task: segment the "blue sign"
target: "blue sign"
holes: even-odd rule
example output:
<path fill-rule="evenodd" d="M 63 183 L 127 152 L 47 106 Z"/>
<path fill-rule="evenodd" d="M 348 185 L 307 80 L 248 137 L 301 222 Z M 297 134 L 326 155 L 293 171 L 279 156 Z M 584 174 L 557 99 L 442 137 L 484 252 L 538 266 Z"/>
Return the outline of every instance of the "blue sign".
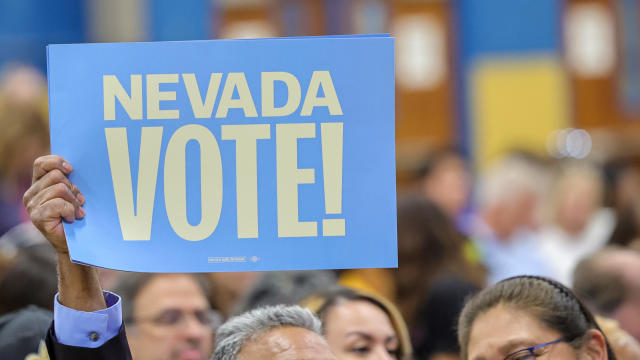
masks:
<path fill-rule="evenodd" d="M 86 218 L 64 226 L 71 257 L 76 262 L 120 270 L 151 272 L 197 272 L 397 267 L 394 118 L 394 39 L 383 35 L 371 36 L 135 43 L 50 45 L 47 49 L 52 153 L 65 157 L 75 168 L 70 177 L 86 197 Z"/>

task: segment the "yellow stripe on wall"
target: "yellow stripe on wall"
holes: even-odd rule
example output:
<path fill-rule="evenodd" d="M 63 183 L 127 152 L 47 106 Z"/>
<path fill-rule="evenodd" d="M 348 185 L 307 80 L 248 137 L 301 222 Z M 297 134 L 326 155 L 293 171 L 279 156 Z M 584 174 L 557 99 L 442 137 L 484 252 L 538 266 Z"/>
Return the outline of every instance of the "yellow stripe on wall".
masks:
<path fill-rule="evenodd" d="M 493 59 L 480 62 L 473 68 L 471 79 L 471 114 L 473 134 L 473 144 L 476 164 L 479 170 L 498 157 L 513 149 L 527 150 L 541 154 L 546 153 L 546 139 L 553 130 L 569 127 L 569 100 L 566 77 L 559 59 L 552 57 L 528 58 Z"/>

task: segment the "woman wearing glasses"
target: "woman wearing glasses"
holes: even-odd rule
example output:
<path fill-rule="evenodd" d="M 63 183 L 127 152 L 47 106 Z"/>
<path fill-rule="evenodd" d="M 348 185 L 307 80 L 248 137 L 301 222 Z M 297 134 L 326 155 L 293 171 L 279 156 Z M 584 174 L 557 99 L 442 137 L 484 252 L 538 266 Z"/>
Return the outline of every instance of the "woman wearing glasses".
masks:
<path fill-rule="evenodd" d="M 478 293 L 466 304 L 459 318 L 458 333 L 462 360 L 532 360 L 537 358 L 546 359 L 565 359 L 616 360 L 615 356 L 605 336 L 590 313 L 572 291 L 555 281 L 546 278 L 530 276 L 508 278 Z"/>

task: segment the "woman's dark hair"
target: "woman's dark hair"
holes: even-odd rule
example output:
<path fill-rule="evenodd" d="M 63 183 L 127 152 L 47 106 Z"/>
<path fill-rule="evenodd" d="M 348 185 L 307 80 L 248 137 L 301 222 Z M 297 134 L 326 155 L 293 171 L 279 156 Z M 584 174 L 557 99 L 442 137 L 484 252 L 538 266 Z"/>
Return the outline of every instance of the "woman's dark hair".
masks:
<path fill-rule="evenodd" d="M 617 246 L 628 247 L 632 241 L 636 240 L 640 235 L 640 204 L 636 202 L 631 204 L 620 211 L 617 222 L 607 244 Z"/>
<path fill-rule="evenodd" d="M 400 313 L 392 303 L 383 297 L 374 294 L 348 288 L 340 287 L 334 287 L 324 291 L 320 292 L 308 298 L 301 304 L 308 308 L 318 315 L 321 320 L 325 324 L 328 313 L 334 307 L 345 301 L 365 301 L 370 303 L 381 309 L 389 318 L 396 333 L 399 343 L 399 360 L 411 359 L 412 349 L 406 325 Z"/>
<path fill-rule="evenodd" d="M 323 301 L 319 308 L 314 312 L 323 320 L 325 320 L 329 310 L 342 301 L 359 301 L 361 300 L 369 302 L 375 305 L 385 312 L 389 317 L 390 315 L 389 311 L 379 300 L 355 291 L 349 288 L 335 287 L 319 294 L 318 295 Z"/>
<path fill-rule="evenodd" d="M 425 263 L 425 267 L 438 267 L 447 262 L 459 261 L 465 241 L 464 237 L 457 229 L 455 225 L 443 211 L 433 202 L 423 198 L 412 196 L 402 196 L 398 202 L 398 238 L 400 255 L 412 256 L 416 259 L 406 259 Z"/>
<path fill-rule="evenodd" d="M 444 275 L 456 274 L 474 284 L 484 286 L 484 271 L 478 264 L 474 264 L 465 256 L 469 251 L 467 240 L 456 227 L 452 220 L 433 202 L 423 198 L 412 196 L 404 196 L 399 199 L 397 213 L 398 241 L 398 258 L 399 268 L 391 270 L 396 288 L 395 299 L 404 316 L 408 320 L 411 327 L 415 326 L 420 304 L 424 302 L 434 281 Z"/>
<path fill-rule="evenodd" d="M 596 322 L 594 317 L 575 294 L 568 288 L 556 281 L 547 278 L 535 276 L 517 276 L 502 281 L 485 289 L 470 299 L 465 306 L 460 316 L 458 324 L 458 339 L 460 344 L 462 360 L 467 359 L 469 338 L 472 326 L 477 317 L 499 305 L 504 305 L 528 312 L 549 328 L 561 333 L 564 339 L 577 349 L 584 345 L 584 335 L 591 329 L 595 329 L 604 334 Z M 615 356 L 608 342 L 605 338 L 609 360 L 616 360 Z"/>
<path fill-rule="evenodd" d="M 467 262 L 464 256 L 465 237 L 458 230 L 453 222 L 436 204 L 429 200 L 411 196 L 405 196 L 399 199 L 397 213 L 398 239 L 398 254 L 400 267 L 394 271 L 398 285 L 398 297 L 401 298 L 409 293 L 413 293 L 417 290 L 425 292 L 433 278 L 441 274 L 443 270 L 450 271 L 460 271 L 467 270 L 465 266 Z M 420 278 L 425 289 L 416 289 L 415 276 Z M 419 273 L 407 274 L 411 269 L 419 270 Z"/>

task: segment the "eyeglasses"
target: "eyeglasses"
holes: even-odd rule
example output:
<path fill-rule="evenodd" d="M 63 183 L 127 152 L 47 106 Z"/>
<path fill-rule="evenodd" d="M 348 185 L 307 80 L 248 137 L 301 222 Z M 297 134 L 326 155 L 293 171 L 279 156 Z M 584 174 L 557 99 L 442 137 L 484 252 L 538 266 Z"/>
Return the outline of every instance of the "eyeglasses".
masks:
<path fill-rule="evenodd" d="M 155 316 L 147 318 L 130 318 L 124 321 L 127 322 L 132 321 L 130 322 L 140 323 L 149 322 L 160 327 L 169 328 L 175 328 L 183 326 L 186 323 L 189 316 L 193 316 L 200 325 L 207 327 L 214 331 L 223 323 L 223 317 L 219 312 L 212 309 L 198 310 L 191 312 L 187 312 L 177 309 L 168 309 Z"/>
<path fill-rule="evenodd" d="M 561 342 L 565 341 L 564 337 L 556 340 L 549 342 L 521 349 L 507 355 L 503 360 L 533 360 L 544 353 L 540 353 L 539 350 L 545 347 Z M 538 350 L 538 353 L 535 351 Z"/>

